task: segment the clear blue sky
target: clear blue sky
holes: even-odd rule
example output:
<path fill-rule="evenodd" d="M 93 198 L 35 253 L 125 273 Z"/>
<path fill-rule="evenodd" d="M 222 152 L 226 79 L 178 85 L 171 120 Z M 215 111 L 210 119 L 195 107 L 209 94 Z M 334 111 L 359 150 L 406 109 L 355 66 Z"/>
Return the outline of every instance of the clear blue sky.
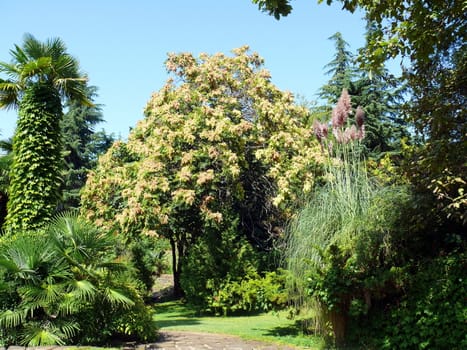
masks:
<path fill-rule="evenodd" d="M 297 0 L 292 2 L 294 9 L 293 13 L 279 21 L 261 12 L 248 0 L 84 0 L 74 1 L 52 0 L 0 0 L 1 25 L 0 44 L 0 61 L 10 61 L 9 51 L 16 44 L 21 44 L 24 33 L 30 33 L 42 41 L 52 37 L 59 37 L 65 41 L 69 52 L 79 59 L 83 71 L 88 74 L 90 84 L 98 87 L 99 96 L 95 102 L 103 105 L 103 112 L 106 122 L 97 127 L 125 138 L 130 127 L 143 117 L 143 110 L 152 93 L 160 89 L 168 77 L 164 67 L 167 52 L 191 52 L 197 55 L 202 52 L 212 53 L 219 52 L 229 53 L 231 49 L 247 44 L 264 58 L 266 68 L 270 70 L 273 82 L 281 89 L 313 99 L 317 91 L 328 79 L 322 67 L 332 59 L 334 52 L 333 43 L 327 39 L 337 31 L 341 32 L 353 52 L 364 44 L 364 23 L 361 13 L 351 14 L 342 10 L 339 5 L 317 5 L 317 0 Z M 12 136 L 17 116 L 15 111 L 0 111 L 1 139 Z"/>

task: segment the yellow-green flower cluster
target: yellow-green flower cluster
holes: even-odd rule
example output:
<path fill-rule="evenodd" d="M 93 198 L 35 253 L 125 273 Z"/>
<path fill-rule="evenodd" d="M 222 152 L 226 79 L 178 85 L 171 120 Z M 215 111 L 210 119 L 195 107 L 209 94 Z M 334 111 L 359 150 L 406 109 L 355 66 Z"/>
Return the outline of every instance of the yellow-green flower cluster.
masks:
<path fill-rule="evenodd" d="M 83 209 L 86 215 L 104 225 L 121 230 L 136 230 L 165 235 L 173 234 L 177 225 L 195 225 L 200 222 L 220 223 L 234 207 L 235 203 L 244 199 L 246 175 L 255 164 L 259 164 L 271 186 L 269 201 L 286 213 L 300 195 L 311 190 L 314 180 L 313 171 L 323 160 L 317 141 L 312 137 L 310 126 L 306 124 L 309 111 L 295 104 L 292 94 L 280 91 L 271 83 L 269 73 L 262 68 L 262 59 L 246 47 L 233 50 L 234 56 L 201 54 L 199 59 L 188 53 L 169 55 L 166 64 L 167 70 L 174 75 L 161 90 L 153 94 L 145 110 L 146 117 L 137 124 L 126 143 L 116 143 L 100 161 L 97 170 L 91 174 L 83 194 Z M 190 231 L 187 226 L 180 231 Z"/>

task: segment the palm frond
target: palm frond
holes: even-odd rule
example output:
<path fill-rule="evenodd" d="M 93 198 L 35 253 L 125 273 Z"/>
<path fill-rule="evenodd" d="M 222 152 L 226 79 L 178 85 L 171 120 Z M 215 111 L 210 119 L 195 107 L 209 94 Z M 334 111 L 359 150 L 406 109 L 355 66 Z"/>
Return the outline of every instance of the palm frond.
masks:
<path fill-rule="evenodd" d="M 56 88 L 61 92 L 61 94 L 74 101 L 82 105 L 89 107 L 93 107 L 95 105 L 87 98 L 86 87 L 87 77 L 83 77 L 81 78 L 68 78 L 56 79 L 54 80 Z"/>
<path fill-rule="evenodd" d="M 65 341 L 71 339 L 80 330 L 79 325 L 75 322 L 53 320 L 55 321 L 36 322 L 32 322 L 25 326 L 22 332 L 22 337 L 21 344 L 29 347 L 38 346 L 65 345 Z"/>
<path fill-rule="evenodd" d="M 10 51 L 11 56 L 13 57 L 13 61 L 15 62 L 20 66 L 26 63 L 29 59 L 28 55 L 27 55 L 21 47 L 15 44 L 15 48 L 11 50 Z"/>
<path fill-rule="evenodd" d="M 57 262 L 57 258 L 50 246 L 48 240 L 43 237 L 37 237 L 25 234 L 23 235 L 18 234 L 10 244 L 0 246 L 0 265 L 7 269 L 8 273 L 13 274 L 18 278 L 27 281 L 34 282 L 41 279 L 39 271 L 41 267 L 44 267 L 51 263 Z"/>
<path fill-rule="evenodd" d="M 19 84 L 15 82 L 7 80 L 0 80 L 0 108 L 10 109 L 13 108 L 17 108 L 19 104 L 19 100 L 21 93 L 21 88 Z"/>
<path fill-rule="evenodd" d="M 6 310 L 1 313 L 0 314 L 0 327 L 9 328 L 11 328 L 16 327 L 20 325 L 25 321 L 28 311 L 29 310 L 23 309 L 19 309 L 17 310 Z"/>
<path fill-rule="evenodd" d="M 86 280 L 74 280 L 70 285 L 71 288 L 68 294 L 69 295 L 74 298 L 83 301 L 90 301 L 94 299 L 96 295 L 97 289 L 90 281 Z"/>
<path fill-rule="evenodd" d="M 52 60 L 50 57 L 39 57 L 38 59 L 27 62 L 23 67 L 21 71 L 20 77 L 20 81 L 26 81 L 33 77 L 40 77 L 41 80 L 49 75 L 51 70 Z"/>
<path fill-rule="evenodd" d="M 0 72 L 1 72 L 7 75 L 11 81 L 17 81 L 20 74 L 20 70 L 17 65 L 12 64 L 4 62 L 0 62 Z"/>
<path fill-rule="evenodd" d="M 44 327 L 37 323 L 26 326 L 22 332 L 22 338 L 20 344 L 26 346 L 30 347 L 37 346 L 63 345 L 65 345 L 63 338 L 64 334 L 58 329 L 54 327 Z"/>
<path fill-rule="evenodd" d="M 49 38 L 43 45 L 44 51 L 46 52 L 47 56 L 49 56 L 55 61 L 56 61 L 66 53 L 67 49 L 66 45 L 62 39 L 58 38 Z"/>
<path fill-rule="evenodd" d="M 110 235 L 102 233 L 94 226 L 77 217 L 77 214 L 69 214 L 60 215 L 55 218 L 49 226 L 48 230 L 49 234 L 58 250 L 67 257 L 73 265 L 83 268 L 86 266 L 94 266 L 98 261 L 97 257 L 102 255 L 103 251 L 108 251 L 114 244 L 113 239 Z"/>
<path fill-rule="evenodd" d="M 97 288 L 90 282 L 86 280 L 73 280 L 68 285 L 68 292 L 63 294 L 62 302 L 58 306 L 58 313 L 62 315 L 68 315 L 76 313 L 83 309 L 88 303 L 92 303 L 96 298 L 98 294 Z"/>
<path fill-rule="evenodd" d="M 13 149 L 13 143 L 12 138 L 7 138 L 9 139 L 0 140 L 0 149 L 7 152 L 7 155 L 12 153 Z M 1 158 L 5 158 L 5 155 L 4 157 Z"/>
<path fill-rule="evenodd" d="M 18 288 L 18 293 L 23 299 L 23 301 L 31 302 L 31 305 L 35 305 L 46 308 L 46 307 L 57 304 L 62 300 L 64 292 L 64 284 L 43 283 L 38 286 L 33 285 L 29 285 Z"/>
<path fill-rule="evenodd" d="M 22 51 L 24 55 L 20 59 L 26 57 L 27 61 L 31 60 L 35 60 L 41 57 L 47 56 L 47 50 L 45 46 L 30 33 L 25 33 L 23 40 L 23 45 L 22 49 L 16 46 L 16 51 Z M 23 63 L 27 63 L 24 60 Z"/>
<path fill-rule="evenodd" d="M 80 329 L 79 325 L 75 322 L 62 322 L 58 325 L 61 331 L 65 336 L 68 339 L 72 338 Z"/>
<path fill-rule="evenodd" d="M 123 291 L 108 287 L 104 290 L 104 294 L 105 298 L 111 305 L 116 306 L 120 306 L 125 308 L 129 308 L 134 305 L 135 305 L 135 302 L 125 295 Z"/>
<path fill-rule="evenodd" d="M 8 271 L 8 273 L 13 274 L 17 273 L 21 271 L 21 269 L 16 262 L 10 259 L 1 257 L 3 258 L 0 258 L 0 267 L 2 267 Z M 31 272 L 33 272 L 33 270 L 28 270 Z"/>

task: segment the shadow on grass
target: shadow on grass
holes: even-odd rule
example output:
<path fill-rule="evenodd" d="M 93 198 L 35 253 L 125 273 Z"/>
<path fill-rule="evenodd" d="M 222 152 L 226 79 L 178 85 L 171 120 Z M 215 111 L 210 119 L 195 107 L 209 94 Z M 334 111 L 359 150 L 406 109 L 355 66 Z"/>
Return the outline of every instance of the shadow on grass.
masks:
<path fill-rule="evenodd" d="M 171 320 L 169 319 L 157 320 L 156 323 L 159 328 L 162 329 L 170 327 L 187 326 L 197 325 L 201 323 L 196 319 L 190 318 L 178 318 Z"/>
<path fill-rule="evenodd" d="M 163 317 L 193 317 L 197 316 L 196 311 L 188 307 L 184 304 L 178 300 L 175 300 L 162 303 L 157 303 L 153 304 L 154 309 L 155 309 L 157 314 L 165 315 Z"/>
<path fill-rule="evenodd" d="M 266 332 L 262 334 L 266 336 L 282 337 L 291 336 L 295 337 L 296 336 L 303 335 L 304 331 L 304 327 L 303 322 L 302 320 L 297 320 L 292 324 L 284 326 L 278 326 L 264 331 Z"/>

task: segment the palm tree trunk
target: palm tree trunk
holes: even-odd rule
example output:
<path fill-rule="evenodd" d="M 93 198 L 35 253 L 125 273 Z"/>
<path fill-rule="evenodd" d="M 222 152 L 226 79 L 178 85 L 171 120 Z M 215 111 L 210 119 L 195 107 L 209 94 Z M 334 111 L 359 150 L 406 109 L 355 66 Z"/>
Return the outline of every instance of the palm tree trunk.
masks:
<path fill-rule="evenodd" d="M 48 84 L 37 83 L 30 86 L 25 90 L 23 98 L 20 103 L 18 123 L 13 141 L 13 162 L 11 167 L 8 209 L 5 225 L 8 230 L 31 230 L 39 228 L 49 221 L 54 214 L 60 194 L 59 189 L 61 184 L 62 156 L 60 121 L 62 116 L 61 100 L 56 89 Z"/>

